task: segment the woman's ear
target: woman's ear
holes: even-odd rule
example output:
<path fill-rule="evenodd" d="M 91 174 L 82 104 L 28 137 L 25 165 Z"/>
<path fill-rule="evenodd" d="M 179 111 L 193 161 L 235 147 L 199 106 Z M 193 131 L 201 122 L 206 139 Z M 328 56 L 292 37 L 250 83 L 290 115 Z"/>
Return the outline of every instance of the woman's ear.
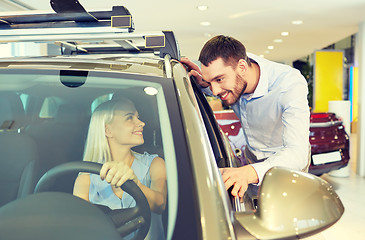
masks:
<path fill-rule="evenodd" d="M 107 123 L 105 126 L 105 136 L 109 138 L 112 137 L 112 133 L 110 129 L 110 127 Z"/>

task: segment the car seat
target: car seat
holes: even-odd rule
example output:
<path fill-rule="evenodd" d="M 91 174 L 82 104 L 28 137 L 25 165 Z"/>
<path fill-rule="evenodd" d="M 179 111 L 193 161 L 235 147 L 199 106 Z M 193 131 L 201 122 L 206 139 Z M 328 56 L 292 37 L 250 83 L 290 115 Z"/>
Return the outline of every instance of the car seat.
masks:
<path fill-rule="evenodd" d="M 34 139 L 29 136 L 23 131 L 26 121 L 23 105 L 19 96 L 14 92 L 0 92 L 0 151 L 1 155 L 0 164 L 1 164 L 0 171 L 0 206 L 18 198 L 23 197 L 33 192 L 36 181 L 35 173 L 37 164 L 38 156 L 37 148 Z"/>
<path fill-rule="evenodd" d="M 37 140 L 40 157 L 40 165 L 38 175 L 39 178 L 51 168 L 66 162 L 77 161 L 82 161 L 84 147 L 89 118 L 80 107 L 72 103 L 66 103 L 59 106 L 54 119 L 46 121 L 41 121 L 32 125 L 28 129 L 29 133 Z M 53 190 L 67 192 L 71 193 L 73 189 L 73 184 L 77 175 L 72 176 L 66 176 L 54 183 Z"/>

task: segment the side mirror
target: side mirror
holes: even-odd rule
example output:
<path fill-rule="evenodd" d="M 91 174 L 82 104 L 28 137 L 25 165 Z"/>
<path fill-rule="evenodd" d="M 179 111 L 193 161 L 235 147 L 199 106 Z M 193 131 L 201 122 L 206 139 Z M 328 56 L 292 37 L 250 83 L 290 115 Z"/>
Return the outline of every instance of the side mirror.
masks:
<path fill-rule="evenodd" d="M 236 220 L 251 234 L 258 239 L 276 239 L 306 237 L 315 234 L 327 228 L 335 223 L 342 215 L 344 211 L 344 206 L 332 187 L 324 180 L 316 176 L 307 173 L 275 167 L 271 169 L 266 173 L 259 191 L 257 207 L 256 211 L 250 213 L 244 212 L 237 212 L 235 215 Z"/>

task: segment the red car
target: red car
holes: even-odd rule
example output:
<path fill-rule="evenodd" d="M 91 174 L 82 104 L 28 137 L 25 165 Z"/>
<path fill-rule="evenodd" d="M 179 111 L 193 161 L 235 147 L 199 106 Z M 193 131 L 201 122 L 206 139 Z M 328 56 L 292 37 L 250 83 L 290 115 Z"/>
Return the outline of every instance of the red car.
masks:
<path fill-rule="evenodd" d="M 318 176 L 347 166 L 350 158 L 349 151 L 349 136 L 346 132 L 341 119 L 336 116 L 335 113 L 311 113 L 310 122 L 310 132 L 309 139 L 311 146 L 311 164 L 309 168 L 309 172 Z M 214 113 L 218 123 L 223 131 L 228 137 L 231 142 L 231 145 L 239 159 L 245 164 L 245 161 L 242 153 L 246 144 L 241 127 L 241 124 L 238 118 L 232 110 L 225 110 L 223 111 L 215 111 Z"/>

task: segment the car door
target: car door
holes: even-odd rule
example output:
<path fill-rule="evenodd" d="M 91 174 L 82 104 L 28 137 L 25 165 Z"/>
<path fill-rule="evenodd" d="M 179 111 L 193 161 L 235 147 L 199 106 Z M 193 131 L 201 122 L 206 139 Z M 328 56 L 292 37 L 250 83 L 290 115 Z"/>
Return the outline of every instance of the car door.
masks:
<path fill-rule="evenodd" d="M 222 130 L 219 126 L 214 116 L 214 114 L 204 94 L 199 87 L 192 78 L 191 82 L 194 89 L 194 92 L 199 106 L 206 128 L 215 157 L 218 168 L 233 167 L 239 167 L 242 165 L 241 161 L 237 158 L 232 149 L 228 139 Z M 246 194 L 244 195 L 243 199 L 233 197 L 230 193 L 231 188 L 227 190 L 231 201 L 232 207 L 235 211 L 252 211 L 254 208 L 254 204 L 252 199 Z"/>

